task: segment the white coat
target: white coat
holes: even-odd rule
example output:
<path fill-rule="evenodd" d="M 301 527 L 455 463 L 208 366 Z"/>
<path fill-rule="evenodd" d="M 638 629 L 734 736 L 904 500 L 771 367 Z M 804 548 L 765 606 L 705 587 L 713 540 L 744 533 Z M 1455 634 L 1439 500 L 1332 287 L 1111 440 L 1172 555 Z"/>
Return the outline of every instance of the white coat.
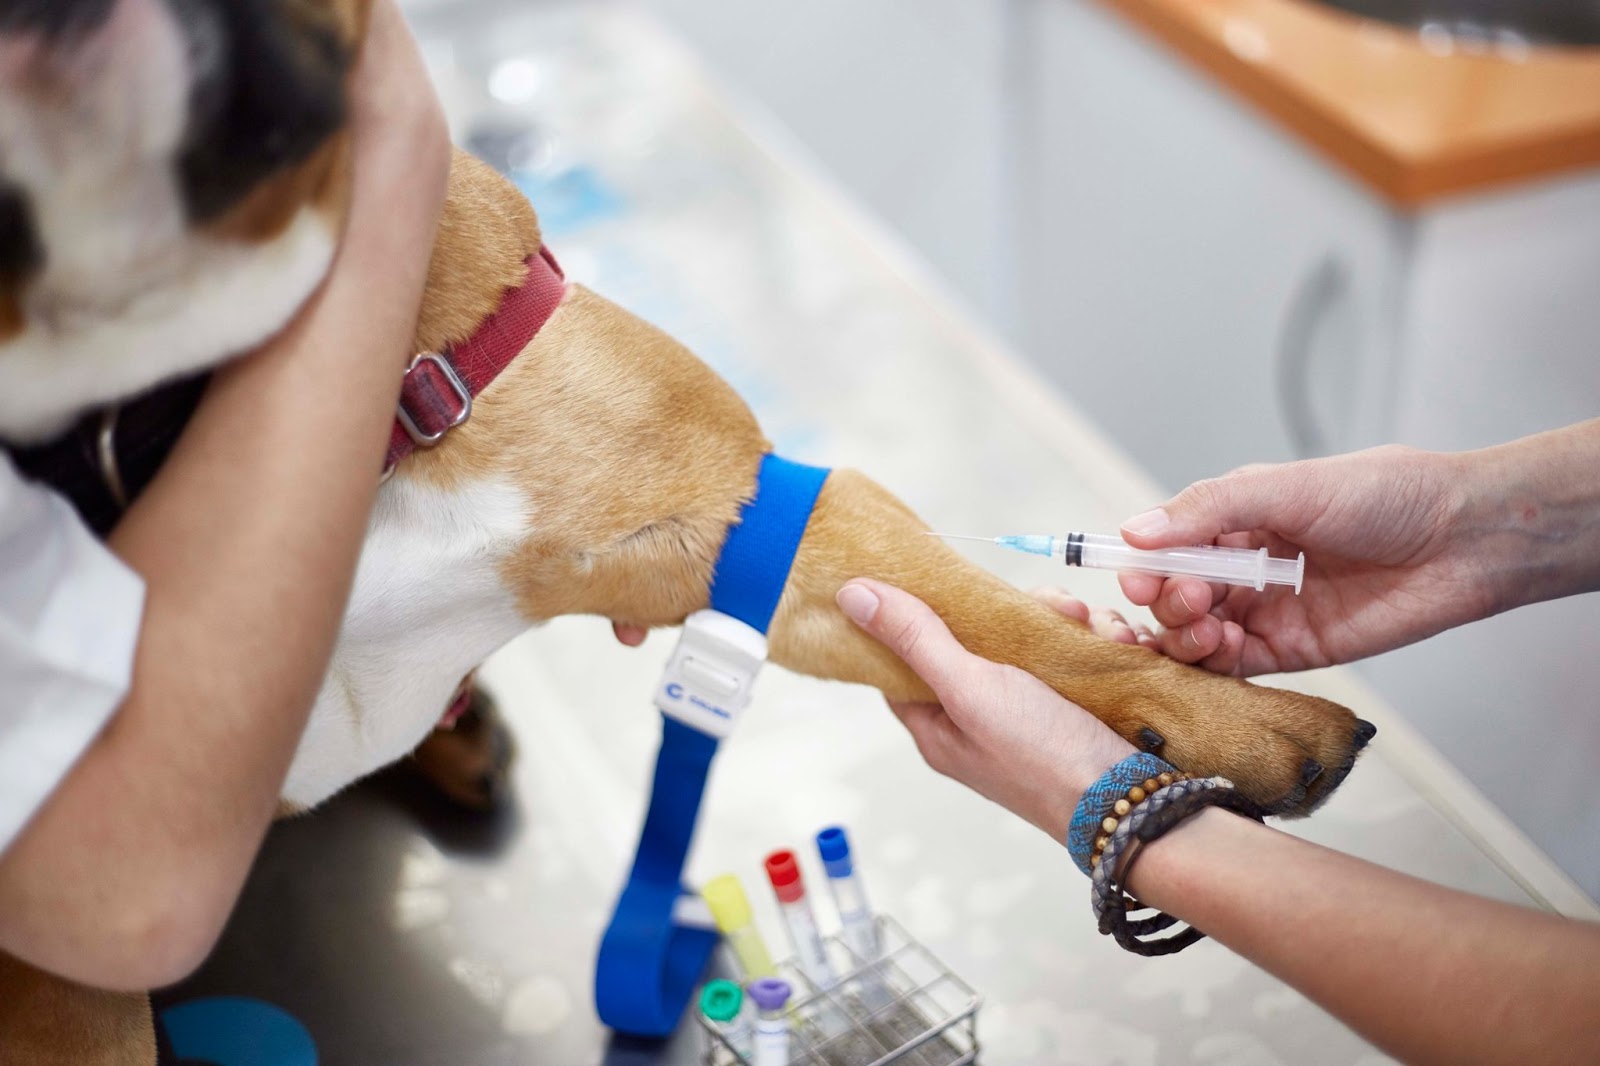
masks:
<path fill-rule="evenodd" d="M 144 582 L 91 534 L 68 504 L 55 493 L 21 478 L 7 455 L 0 450 L 0 853 L 5 850 L 63 779 L 119 706 L 128 691 L 144 602 Z"/>

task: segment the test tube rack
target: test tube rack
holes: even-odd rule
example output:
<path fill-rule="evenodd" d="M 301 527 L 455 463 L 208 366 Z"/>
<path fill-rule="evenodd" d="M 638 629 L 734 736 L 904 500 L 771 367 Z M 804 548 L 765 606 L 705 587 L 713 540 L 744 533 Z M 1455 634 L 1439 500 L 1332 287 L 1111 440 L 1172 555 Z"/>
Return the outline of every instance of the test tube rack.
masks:
<path fill-rule="evenodd" d="M 979 1050 L 975 1021 L 982 997 L 888 916 L 876 917 L 880 949 L 877 959 L 860 959 L 837 935 L 824 940 L 835 973 L 843 975 L 828 989 L 818 988 L 805 978 L 791 958 L 778 964 L 779 973 L 796 991 L 791 1003 L 790 1066 L 960 1066 L 977 1061 Z M 708 1036 L 703 1066 L 740 1066 L 751 1061 L 741 1056 L 706 1019 L 695 1012 Z"/>

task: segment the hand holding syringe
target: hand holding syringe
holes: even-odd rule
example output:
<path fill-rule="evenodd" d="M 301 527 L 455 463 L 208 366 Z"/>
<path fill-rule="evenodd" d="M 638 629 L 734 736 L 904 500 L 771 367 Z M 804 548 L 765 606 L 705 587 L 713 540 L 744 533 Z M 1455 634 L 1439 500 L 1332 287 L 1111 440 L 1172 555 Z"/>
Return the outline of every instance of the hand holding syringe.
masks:
<path fill-rule="evenodd" d="M 1131 547 L 1120 536 L 1075 532 L 1062 535 L 1010 535 L 991 538 L 932 533 L 926 535 L 950 539 L 982 541 L 1023 552 L 1062 559 L 1066 565 L 1120 571 L 1138 571 L 1170 576 L 1188 576 L 1262 590 L 1269 584 L 1292 585 L 1296 594 L 1302 589 L 1305 561 L 1303 552 L 1295 559 L 1270 558 L 1266 548 L 1254 549 L 1232 548 L 1209 545 L 1143 550 Z"/>

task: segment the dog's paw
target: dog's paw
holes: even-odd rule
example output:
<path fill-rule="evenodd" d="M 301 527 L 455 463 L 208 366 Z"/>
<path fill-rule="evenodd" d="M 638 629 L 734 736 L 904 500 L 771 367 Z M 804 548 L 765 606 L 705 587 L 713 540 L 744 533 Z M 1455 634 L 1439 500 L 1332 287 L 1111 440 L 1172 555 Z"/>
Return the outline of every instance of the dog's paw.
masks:
<path fill-rule="evenodd" d="M 1288 817 L 1306 816 L 1327 799 L 1351 771 L 1358 756 L 1376 733 L 1376 728 L 1337 703 L 1299 693 L 1234 682 L 1231 695 L 1210 686 L 1203 704 L 1176 706 L 1169 702 L 1147 708 L 1131 722 L 1118 723 L 1120 732 L 1137 747 L 1155 754 L 1194 776 L 1224 776 L 1267 813 Z"/>
<path fill-rule="evenodd" d="M 1281 736 L 1283 751 L 1275 761 L 1233 771 L 1236 785 L 1269 813 L 1283 817 L 1303 817 L 1313 812 L 1335 792 L 1352 770 L 1358 756 L 1376 733 L 1376 726 L 1333 704 L 1336 713 L 1312 711 L 1305 721 Z"/>
<path fill-rule="evenodd" d="M 424 778 L 455 804 L 467 810 L 479 813 L 492 813 L 508 800 L 510 789 L 510 770 L 515 750 L 512 736 L 493 699 L 474 684 L 467 705 L 461 713 L 435 730 L 413 753 L 413 762 Z"/>

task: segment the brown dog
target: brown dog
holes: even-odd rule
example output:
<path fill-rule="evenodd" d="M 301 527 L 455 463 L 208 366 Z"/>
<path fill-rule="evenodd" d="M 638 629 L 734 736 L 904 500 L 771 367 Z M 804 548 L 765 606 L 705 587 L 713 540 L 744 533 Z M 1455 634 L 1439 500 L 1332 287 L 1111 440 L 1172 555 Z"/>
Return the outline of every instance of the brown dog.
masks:
<path fill-rule="evenodd" d="M 272 334 L 314 288 L 328 265 L 343 209 L 347 148 L 340 108 L 344 74 L 365 27 L 367 0 L 183 1 L 124 0 L 0 3 L 0 215 L 13 220 L 0 253 L 0 436 L 19 443 L 45 441 L 106 404 L 206 368 Z M 577 612 L 650 626 L 674 625 L 706 605 L 714 563 L 770 445 L 741 399 L 682 345 L 576 284 L 526 349 L 476 400 L 470 420 L 401 464 L 380 494 L 340 643 L 283 793 L 287 803 L 302 809 L 411 749 L 427 734 L 462 678 L 496 648 L 534 623 Z M 1130 739 L 1191 772 L 1230 776 L 1251 799 L 1282 814 L 1308 813 L 1342 781 L 1372 730 L 1339 705 L 1189 668 L 1147 649 L 1104 641 L 929 539 L 916 515 L 864 476 L 840 469 L 826 480 L 770 630 L 770 659 L 797 672 L 873 685 L 895 699 L 929 699 L 921 680 L 837 612 L 834 592 L 859 574 L 895 583 L 927 601 L 973 653 L 1029 671 Z M 474 335 L 543 246 L 535 213 L 519 193 L 484 164 L 458 155 L 416 335 L 417 352 L 446 352 Z M 12 963 L 0 963 L 0 1042 L 27 1062 L 149 1062 L 147 1002 L 78 990 Z"/>

